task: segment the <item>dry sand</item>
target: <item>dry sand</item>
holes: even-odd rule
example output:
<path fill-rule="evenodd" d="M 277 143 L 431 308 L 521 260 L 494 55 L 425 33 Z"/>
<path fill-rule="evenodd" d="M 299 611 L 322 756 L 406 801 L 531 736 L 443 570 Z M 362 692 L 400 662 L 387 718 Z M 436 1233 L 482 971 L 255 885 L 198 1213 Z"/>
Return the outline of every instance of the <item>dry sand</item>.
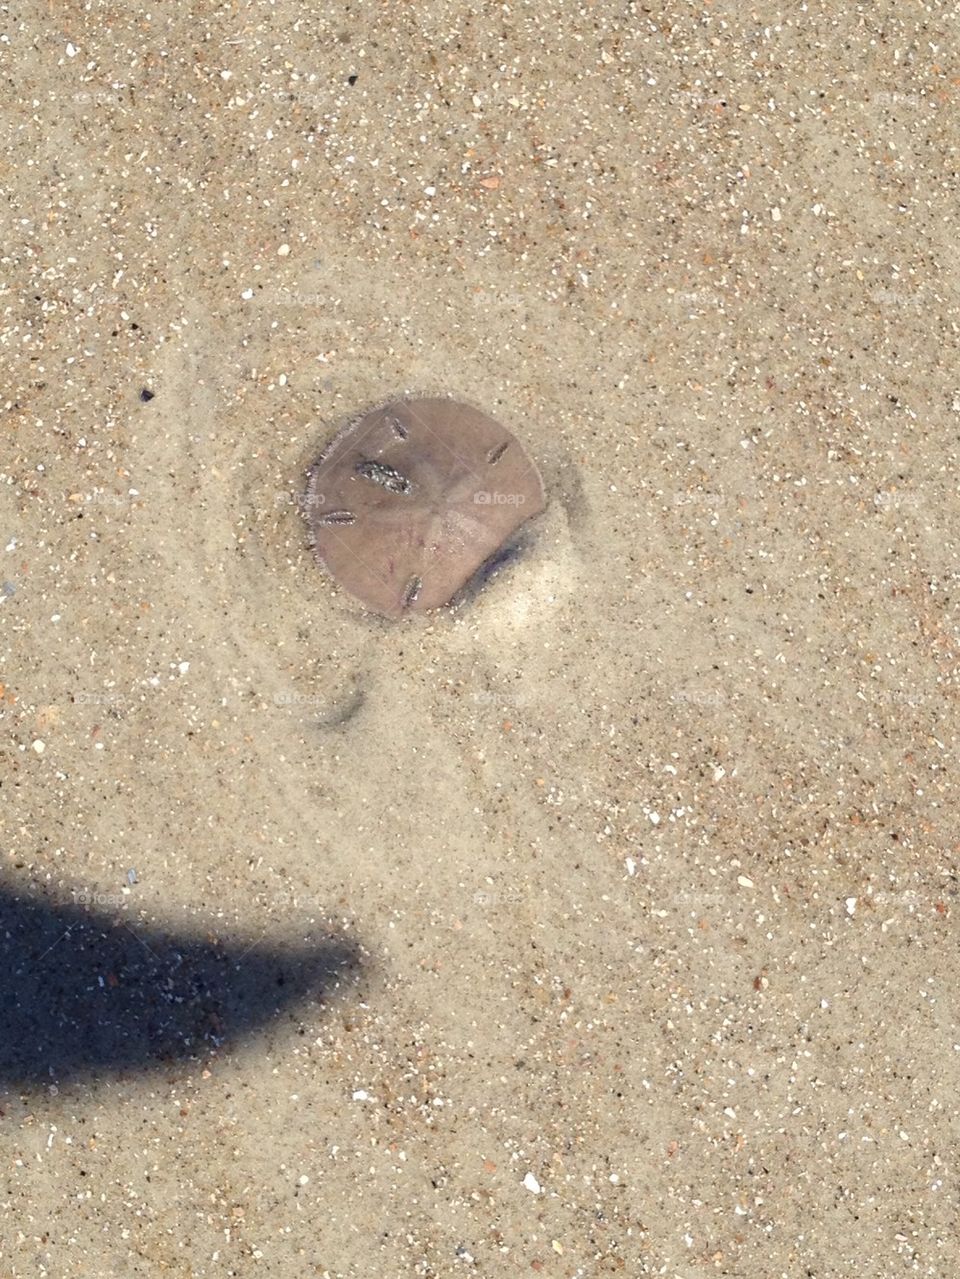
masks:
<path fill-rule="evenodd" d="M 97 913 L 131 937 L 151 928 L 237 949 L 348 940 L 361 961 L 326 997 L 283 998 L 258 1029 L 222 1044 L 215 1020 L 171 1053 L 1 1083 L 0 1277 L 156 1276 L 499 1276 L 838 1279 L 958 1273 L 957 748 L 958 413 L 957 14 L 948 5 L 508 4 L 44 4 L 23 0 L 0 20 L 5 163 L 0 306 L 0 484 L 3 893 Z M 394 625 L 363 612 L 311 561 L 299 499 L 307 466 L 345 415 L 405 392 L 455 395 L 498 417 L 538 459 L 550 500 L 523 553 L 458 609 Z M 53 953 L 65 979 L 84 960 L 69 933 Z M 25 1052 L 7 1036 L 0 1065 Z"/>

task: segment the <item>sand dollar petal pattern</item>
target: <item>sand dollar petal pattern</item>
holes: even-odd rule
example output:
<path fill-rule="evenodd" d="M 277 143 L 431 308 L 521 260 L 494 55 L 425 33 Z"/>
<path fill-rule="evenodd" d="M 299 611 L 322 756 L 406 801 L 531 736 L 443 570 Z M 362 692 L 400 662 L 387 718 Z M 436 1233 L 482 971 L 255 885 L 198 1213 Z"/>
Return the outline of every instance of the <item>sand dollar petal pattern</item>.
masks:
<path fill-rule="evenodd" d="M 535 464 L 515 437 L 493 418 L 466 404 L 439 398 L 394 401 L 375 409 L 337 435 L 311 470 L 306 493 L 307 515 L 317 558 L 346 590 L 376 612 L 391 618 L 435 608 L 448 603 L 472 576 L 529 519 L 544 509 L 544 488 Z"/>

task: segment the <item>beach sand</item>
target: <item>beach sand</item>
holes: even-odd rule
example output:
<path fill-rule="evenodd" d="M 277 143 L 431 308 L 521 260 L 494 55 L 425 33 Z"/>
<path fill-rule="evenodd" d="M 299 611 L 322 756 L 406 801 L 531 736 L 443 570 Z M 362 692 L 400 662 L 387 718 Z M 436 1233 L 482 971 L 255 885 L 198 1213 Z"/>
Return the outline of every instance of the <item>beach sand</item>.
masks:
<path fill-rule="evenodd" d="M 19 1077 L 17 1043 L 0 1057 L 0 1276 L 112 1276 L 634 1276 L 841 1279 L 956 1273 L 957 983 L 958 340 L 956 20 L 943 9 L 890 6 L 405 5 L 49 6 L 28 0 L 5 18 L 6 213 L 0 299 L 0 678 L 2 693 L 3 894 L 109 922 L 130 956 L 150 930 L 233 951 L 219 996 L 243 980 L 246 948 L 349 946 L 356 960 L 323 992 L 279 993 L 250 1032 L 233 1036 L 212 1004 L 186 1044 Z M 307 469 L 345 418 L 409 393 L 474 403 L 517 435 L 542 469 L 548 504 L 510 560 L 454 608 L 392 624 L 352 601 L 312 559 L 301 502 Z M 66 928 L 42 962 L 61 976 L 100 960 Z M 99 1009 L 126 980 L 104 960 L 89 999 Z M 7 962 L 4 1001 L 17 998 L 17 966 Z"/>

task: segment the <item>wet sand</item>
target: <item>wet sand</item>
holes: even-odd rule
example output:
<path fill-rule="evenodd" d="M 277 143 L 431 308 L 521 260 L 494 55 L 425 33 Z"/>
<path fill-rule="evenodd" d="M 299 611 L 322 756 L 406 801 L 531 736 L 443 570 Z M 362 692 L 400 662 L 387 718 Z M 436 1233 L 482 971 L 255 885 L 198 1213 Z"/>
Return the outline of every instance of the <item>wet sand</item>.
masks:
<path fill-rule="evenodd" d="M 4 862 L 0 914 L 54 947 L 4 955 L 3 1004 L 49 989 L 47 1067 L 8 1027 L 0 1061 L 0 1276 L 500 1276 L 839 1279 L 956 1272 L 957 985 L 958 329 L 955 19 L 940 9 L 690 6 L 300 6 L 50 9 L 30 0 L 5 22 L 6 207 L 0 299 L 0 660 Z M 537 459 L 549 502 L 516 555 L 455 608 L 395 624 L 368 613 L 317 568 L 300 505 L 308 468 L 344 417 L 401 394 L 456 396 L 499 419 Z M 337 977 L 303 989 L 289 959 L 328 946 L 352 957 Z M 119 1009 L 132 1020 L 130 1052 L 78 1052 Z M 91 1026 L 56 1019 L 62 989 L 90 1008 Z"/>

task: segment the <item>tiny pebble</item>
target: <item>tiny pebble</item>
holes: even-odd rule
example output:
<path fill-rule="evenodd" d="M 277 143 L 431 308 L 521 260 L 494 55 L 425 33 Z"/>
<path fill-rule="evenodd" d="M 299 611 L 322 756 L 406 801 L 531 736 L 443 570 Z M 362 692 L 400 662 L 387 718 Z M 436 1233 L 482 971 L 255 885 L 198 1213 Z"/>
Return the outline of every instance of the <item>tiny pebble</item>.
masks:
<path fill-rule="evenodd" d="M 523 1184 L 526 1189 L 532 1193 L 537 1194 L 541 1193 L 541 1187 L 539 1182 L 532 1172 L 528 1172 L 523 1179 Z"/>

